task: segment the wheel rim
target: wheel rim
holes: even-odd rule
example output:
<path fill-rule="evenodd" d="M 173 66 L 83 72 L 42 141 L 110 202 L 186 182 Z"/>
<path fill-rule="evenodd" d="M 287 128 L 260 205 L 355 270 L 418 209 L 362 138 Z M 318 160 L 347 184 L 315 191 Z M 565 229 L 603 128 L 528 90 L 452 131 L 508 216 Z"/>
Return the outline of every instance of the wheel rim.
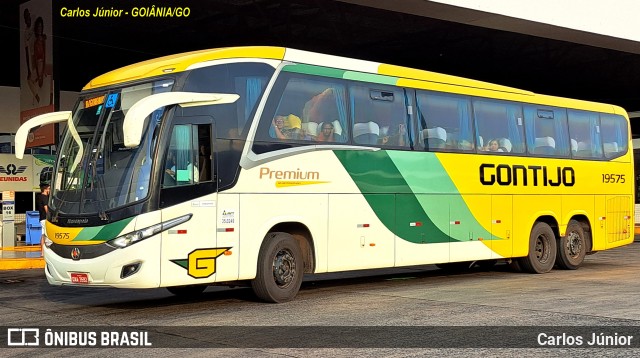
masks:
<path fill-rule="evenodd" d="M 541 263 L 546 263 L 549 259 L 550 254 L 549 245 L 549 238 L 545 235 L 539 235 L 536 240 L 535 249 L 534 249 L 537 261 Z"/>
<path fill-rule="evenodd" d="M 582 241 L 580 235 L 576 232 L 572 230 L 567 237 L 565 246 L 565 250 L 568 255 L 573 258 L 579 257 L 582 250 Z"/>
<path fill-rule="evenodd" d="M 296 274 L 296 266 L 295 259 L 291 251 L 287 249 L 282 249 L 276 253 L 273 263 L 273 274 L 275 282 L 280 288 L 285 288 L 293 282 Z"/>

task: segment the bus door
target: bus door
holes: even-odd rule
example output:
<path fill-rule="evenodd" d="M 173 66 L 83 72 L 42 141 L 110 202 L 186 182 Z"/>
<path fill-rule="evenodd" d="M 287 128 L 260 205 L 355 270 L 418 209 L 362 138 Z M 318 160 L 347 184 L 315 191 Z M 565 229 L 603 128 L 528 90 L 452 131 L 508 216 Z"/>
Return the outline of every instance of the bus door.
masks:
<path fill-rule="evenodd" d="M 189 285 L 211 282 L 215 279 L 216 260 L 224 251 L 218 250 L 216 237 L 217 227 L 216 223 L 217 183 L 215 179 L 215 168 L 214 127 L 212 118 L 208 116 L 195 116 L 191 117 L 175 117 L 170 132 L 170 137 L 160 155 L 163 171 L 161 177 L 160 196 L 161 220 L 166 223 L 175 220 L 185 221 L 178 225 L 162 232 L 161 265 L 161 286 Z"/>

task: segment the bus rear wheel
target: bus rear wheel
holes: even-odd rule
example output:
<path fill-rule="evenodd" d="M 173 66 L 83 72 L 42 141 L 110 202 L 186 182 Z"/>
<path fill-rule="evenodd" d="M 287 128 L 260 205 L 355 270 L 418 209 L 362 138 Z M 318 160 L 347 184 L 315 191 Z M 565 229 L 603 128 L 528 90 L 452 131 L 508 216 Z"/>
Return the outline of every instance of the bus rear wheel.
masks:
<path fill-rule="evenodd" d="M 518 259 L 518 264 L 523 271 L 533 273 L 545 273 L 550 271 L 555 264 L 557 249 L 556 237 L 551 227 L 547 224 L 543 222 L 537 222 L 533 227 L 530 235 L 528 256 L 524 257 Z"/>
<path fill-rule="evenodd" d="M 251 283 L 254 292 L 258 298 L 268 302 L 279 303 L 288 301 L 294 298 L 298 291 L 302 282 L 304 271 L 304 265 L 302 257 L 302 252 L 296 241 L 290 234 L 281 232 L 271 233 L 265 238 L 259 253 L 256 278 Z"/>
<path fill-rule="evenodd" d="M 557 255 L 556 262 L 560 268 L 573 270 L 577 269 L 582 263 L 586 254 L 586 245 L 584 229 L 580 223 L 575 220 L 571 220 L 567 227 L 565 236 L 560 238 L 557 250 Z"/>

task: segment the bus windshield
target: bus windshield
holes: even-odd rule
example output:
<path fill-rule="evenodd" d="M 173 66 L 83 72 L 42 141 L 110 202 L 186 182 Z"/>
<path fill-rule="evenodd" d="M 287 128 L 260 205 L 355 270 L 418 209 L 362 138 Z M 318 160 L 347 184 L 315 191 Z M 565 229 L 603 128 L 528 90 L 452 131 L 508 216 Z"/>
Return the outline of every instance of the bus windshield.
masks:
<path fill-rule="evenodd" d="M 146 118 L 141 142 L 138 147 L 128 148 L 124 146 L 123 123 L 126 112 L 139 100 L 153 94 L 170 91 L 173 86 L 173 80 L 161 80 L 147 83 L 95 93 L 80 98 L 73 115 L 73 120 L 67 128 L 59 149 L 57 172 L 53 178 L 51 207 L 56 213 L 71 214 L 98 214 L 102 217 L 105 211 L 123 206 L 143 199 L 149 194 L 150 173 L 159 123 L 165 108 L 159 108 Z"/>

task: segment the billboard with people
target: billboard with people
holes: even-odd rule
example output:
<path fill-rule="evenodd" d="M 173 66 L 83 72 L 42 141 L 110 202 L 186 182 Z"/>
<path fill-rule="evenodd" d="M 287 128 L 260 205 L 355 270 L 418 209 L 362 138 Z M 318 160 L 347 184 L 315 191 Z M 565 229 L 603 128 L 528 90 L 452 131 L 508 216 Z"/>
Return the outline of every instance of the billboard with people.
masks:
<path fill-rule="evenodd" d="M 51 0 L 32 0 L 20 5 L 20 17 L 21 21 L 20 32 L 20 120 L 22 124 L 29 119 L 38 115 L 54 111 L 53 53 L 52 14 L 52 7 Z M 45 146 L 54 144 L 55 132 L 53 125 L 47 125 L 34 131 L 28 138 L 27 147 Z"/>

